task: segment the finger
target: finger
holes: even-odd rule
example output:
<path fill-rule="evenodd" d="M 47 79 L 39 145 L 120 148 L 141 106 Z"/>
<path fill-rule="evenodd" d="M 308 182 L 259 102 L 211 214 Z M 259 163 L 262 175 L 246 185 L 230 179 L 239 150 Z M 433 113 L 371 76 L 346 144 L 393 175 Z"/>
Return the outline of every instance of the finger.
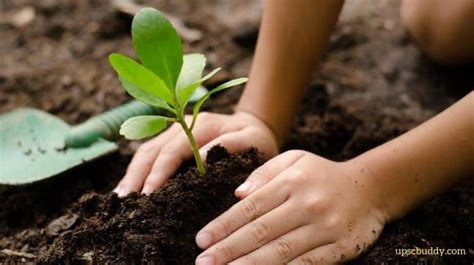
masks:
<path fill-rule="evenodd" d="M 241 199 L 246 197 L 256 190 L 257 190 L 286 169 L 291 167 L 295 163 L 302 157 L 304 156 L 304 152 L 293 152 L 289 151 L 291 152 L 286 152 L 268 161 L 251 173 L 247 180 L 236 189 L 235 195 Z"/>
<path fill-rule="evenodd" d="M 251 147 L 253 145 L 248 141 L 246 141 L 245 133 L 245 129 L 243 130 L 238 130 L 233 132 L 227 133 L 207 143 L 202 147 L 200 149 L 200 155 L 204 162 L 207 156 L 208 151 L 213 147 L 217 145 L 221 145 L 226 148 L 229 153 L 234 153 L 239 151 L 245 148 Z"/>
<path fill-rule="evenodd" d="M 278 181 L 271 181 L 259 190 L 236 204 L 228 210 L 205 226 L 196 236 L 196 242 L 198 246 L 204 249 L 221 240 L 229 235 L 239 228 L 261 216 L 282 204 L 288 199 L 289 193 L 288 189 Z M 281 174 L 285 174 L 286 171 Z"/>
<path fill-rule="evenodd" d="M 237 230 L 226 238 L 211 247 L 200 255 L 197 260 L 211 256 L 214 260 L 216 264 L 225 264 L 241 256 L 251 252 L 278 237 L 301 226 L 304 221 L 304 217 L 298 213 L 303 213 L 287 203 L 278 207 Z M 285 219 L 285 223 L 281 221 Z M 262 263 L 254 263 L 258 264 Z"/>
<path fill-rule="evenodd" d="M 155 160 L 159 153 L 161 147 L 171 139 L 176 132 L 177 127 L 171 127 L 160 135 L 145 143 L 140 146 L 134 155 L 128 167 L 125 175 L 114 190 L 120 197 L 124 196 L 131 192 L 138 192 L 142 188 L 145 178 L 149 173 Z"/>
<path fill-rule="evenodd" d="M 183 161 L 192 157 L 192 151 L 191 146 L 187 137 L 182 131 L 174 135 L 171 141 L 162 147 L 147 177 L 143 186 L 142 193 L 149 194 L 156 189 L 163 185 L 166 181 L 179 167 Z M 195 129 L 195 138 L 197 146 L 201 146 L 209 142 L 214 137 L 214 133 L 206 126 L 202 126 Z"/>
<path fill-rule="evenodd" d="M 345 254 L 348 253 L 343 249 L 336 243 L 332 243 L 314 249 L 307 252 L 294 259 L 287 264 L 291 265 L 320 264 L 342 264 L 351 260 L 355 257 L 354 256 Z"/>
<path fill-rule="evenodd" d="M 318 247 L 330 243 L 330 242 L 318 236 L 322 234 L 315 231 L 314 227 L 308 226 L 302 226 L 274 240 L 249 254 L 231 262 L 230 264 L 285 264 L 289 261 L 292 260 L 300 255 Z"/>

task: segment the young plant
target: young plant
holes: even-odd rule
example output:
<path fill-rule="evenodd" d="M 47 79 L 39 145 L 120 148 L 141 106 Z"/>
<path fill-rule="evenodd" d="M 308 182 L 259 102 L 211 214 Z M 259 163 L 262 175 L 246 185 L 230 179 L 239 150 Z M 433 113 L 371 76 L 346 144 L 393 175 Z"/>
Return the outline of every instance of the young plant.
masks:
<path fill-rule="evenodd" d="M 240 78 L 229 81 L 209 91 L 198 100 L 193 107 L 191 124 L 186 124 L 184 111 L 193 93 L 200 87 L 202 83 L 209 79 L 221 69 L 219 67 L 202 78 L 202 74 L 206 63 L 205 55 L 195 53 L 183 55 L 181 41 L 171 23 L 158 10 L 151 8 L 143 8 L 135 16 L 132 23 L 132 36 L 134 48 L 142 64 L 138 63 L 132 59 L 120 54 L 114 53 L 109 56 L 109 62 L 118 74 L 121 84 L 131 96 L 147 104 L 164 109 L 170 113 L 169 117 L 155 115 L 137 116 L 129 119 L 122 124 L 120 133 L 128 139 L 136 140 L 152 136 L 166 128 L 169 122 L 179 123 L 189 140 L 198 170 L 201 175 L 205 173 L 205 168 L 200 156 L 198 147 L 192 132 L 197 120 L 198 114 L 203 103 L 214 93 L 246 82 L 248 78 Z"/>

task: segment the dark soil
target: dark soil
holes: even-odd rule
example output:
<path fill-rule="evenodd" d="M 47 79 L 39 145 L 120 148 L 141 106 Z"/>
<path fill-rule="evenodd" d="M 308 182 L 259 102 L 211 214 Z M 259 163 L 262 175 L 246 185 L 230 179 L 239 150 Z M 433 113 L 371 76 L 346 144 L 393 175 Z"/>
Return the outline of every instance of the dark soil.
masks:
<path fill-rule="evenodd" d="M 194 242 L 194 235 L 206 224 L 237 201 L 233 191 L 261 162 L 255 149 L 251 149 L 242 153 L 231 155 L 222 147 L 214 147 L 209 153 L 208 170 L 205 176 L 200 176 L 194 167 L 172 178 L 166 186 L 148 196 L 133 194 L 121 199 L 114 194 L 105 194 L 89 193 L 81 197 L 71 213 L 56 220 L 52 224 L 62 222 L 66 226 L 59 228 L 50 224 L 46 229 L 46 234 L 53 236 L 64 230 L 52 244 L 40 250 L 39 261 L 49 263 L 76 263 L 80 261 L 89 260 L 99 264 L 108 262 L 132 264 L 137 263 L 178 264 L 192 264 L 200 251 Z"/>
<path fill-rule="evenodd" d="M 233 190 L 259 162 L 255 150 L 230 156 L 220 149 L 215 149 L 208 176 L 198 179 L 193 168 L 185 167 L 161 190 L 148 197 L 133 195 L 121 200 L 109 193 L 123 175 L 130 159 L 138 144 L 120 140 L 120 153 L 98 160 L 43 182 L 20 187 L 0 186 L 0 260 L 0 264 L 24 261 L 55 263 L 92 261 L 96 263 L 137 263 L 149 261 L 168 264 L 192 264 L 198 250 L 194 243 L 194 233 L 208 221 L 234 203 Z M 346 160 L 399 135 L 431 117 L 470 91 L 474 85 L 473 66 L 448 68 L 435 65 L 423 56 L 400 25 L 398 18 L 398 1 L 373 1 L 364 8 L 361 16 L 343 15 L 331 40 L 331 44 L 301 106 L 284 149 L 304 149 L 335 160 Z M 35 107 L 50 112 L 73 124 L 129 100 L 107 62 L 109 52 L 120 52 L 132 55 L 129 31 L 131 19 L 115 11 L 109 1 L 35 0 L 0 1 L 0 12 L 10 15 L 30 5 L 36 12 L 33 22 L 21 28 L 0 22 L 0 113 L 23 106 Z M 468 180 L 426 203 L 405 218 L 388 225 L 373 248 L 352 264 L 436 264 L 472 264 L 474 243 L 474 182 Z M 204 52 L 208 57 L 209 67 L 222 66 L 224 70 L 209 86 L 247 74 L 258 29 L 258 12 L 247 12 L 258 9 L 254 1 L 224 1 L 215 0 L 171 1 L 141 0 L 145 4 L 157 7 L 182 18 L 187 26 L 202 31 L 205 39 L 184 43 L 187 51 Z M 403 257 L 395 255 L 395 248 L 471 248 L 467 256 L 419 256 Z M 230 113 L 242 90 L 236 89 L 214 97 L 204 108 L 211 111 Z M 21 257 L 1 250 L 6 249 L 28 254 Z M 346 1 L 348 10 L 359 1 Z"/>

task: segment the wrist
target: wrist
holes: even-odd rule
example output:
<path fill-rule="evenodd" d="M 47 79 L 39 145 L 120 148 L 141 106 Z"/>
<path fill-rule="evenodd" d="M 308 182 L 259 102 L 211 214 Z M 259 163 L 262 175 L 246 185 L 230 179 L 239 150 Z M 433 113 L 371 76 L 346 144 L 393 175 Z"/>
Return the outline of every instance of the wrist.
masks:
<path fill-rule="evenodd" d="M 401 218 L 416 205 L 416 201 L 410 195 L 411 188 L 407 186 L 403 179 L 397 173 L 399 170 L 393 167 L 390 162 L 384 156 L 384 152 L 378 152 L 378 150 L 371 150 L 351 160 L 354 163 L 359 165 L 366 173 L 363 177 L 369 185 L 373 198 L 373 204 L 382 214 L 387 222 Z"/>
<path fill-rule="evenodd" d="M 371 205 L 371 210 L 376 212 L 382 222 L 386 223 L 393 219 L 393 217 L 389 210 L 386 193 L 379 184 L 377 178 L 377 173 L 367 165 L 363 159 L 359 159 L 359 156 L 350 160 L 341 163 L 346 173 L 350 178 L 353 183 L 357 186 L 365 200 Z"/>

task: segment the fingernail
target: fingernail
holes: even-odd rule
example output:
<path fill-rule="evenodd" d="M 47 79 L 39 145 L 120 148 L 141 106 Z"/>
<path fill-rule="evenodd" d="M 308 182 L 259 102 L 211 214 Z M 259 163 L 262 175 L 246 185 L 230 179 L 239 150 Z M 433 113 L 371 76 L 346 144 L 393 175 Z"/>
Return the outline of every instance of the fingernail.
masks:
<path fill-rule="evenodd" d="M 121 190 L 121 187 L 117 186 L 112 192 L 113 192 L 117 194 L 119 194 Z"/>
<path fill-rule="evenodd" d="M 149 186 L 144 186 L 141 193 L 147 195 L 147 196 L 151 194 L 153 192 L 153 188 L 152 188 Z"/>
<path fill-rule="evenodd" d="M 128 194 L 127 190 L 122 187 L 117 187 L 114 191 L 116 194 L 117 192 L 118 197 L 123 197 L 127 195 Z"/>
<path fill-rule="evenodd" d="M 212 242 L 212 236 L 210 233 L 204 232 L 203 233 L 199 233 L 196 237 L 196 242 L 199 247 L 203 249 L 204 249 L 210 246 Z"/>
<path fill-rule="evenodd" d="M 206 160 L 208 149 L 204 150 L 202 150 L 199 152 L 200 154 L 201 159 L 204 161 Z"/>
<path fill-rule="evenodd" d="M 204 257 L 199 257 L 196 262 L 196 265 L 215 265 L 215 260 L 213 256 L 202 256 Z"/>
<path fill-rule="evenodd" d="M 236 192 L 242 193 L 246 193 L 249 192 L 253 185 L 251 182 L 247 181 L 245 182 L 239 186 L 236 190 Z"/>

